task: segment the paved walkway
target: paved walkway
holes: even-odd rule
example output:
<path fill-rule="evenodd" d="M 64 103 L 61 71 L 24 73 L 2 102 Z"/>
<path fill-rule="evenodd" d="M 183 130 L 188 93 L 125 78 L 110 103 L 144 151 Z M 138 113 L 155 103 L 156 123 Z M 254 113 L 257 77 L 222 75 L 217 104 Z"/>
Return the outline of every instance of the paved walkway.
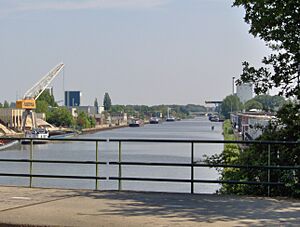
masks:
<path fill-rule="evenodd" d="M 232 226 L 300 226 L 300 200 L 285 200 L 266 198 L 261 198 L 230 196 L 203 195 L 178 194 L 130 192 L 117 192 L 107 191 L 101 192 L 78 190 L 34 189 L 15 187 L 0 187 L 0 226 L 8 226 L 6 224 L 32 226 L 157 226 Z"/>

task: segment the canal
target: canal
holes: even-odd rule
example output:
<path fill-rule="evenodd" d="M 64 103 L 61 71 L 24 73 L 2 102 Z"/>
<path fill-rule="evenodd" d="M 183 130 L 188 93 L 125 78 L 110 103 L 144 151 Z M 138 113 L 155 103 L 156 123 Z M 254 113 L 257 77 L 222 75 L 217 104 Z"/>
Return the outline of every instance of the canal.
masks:
<path fill-rule="evenodd" d="M 99 161 L 118 161 L 118 143 L 110 142 L 109 139 L 186 139 L 209 140 L 223 140 L 222 131 L 222 123 L 211 122 L 205 117 L 200 117 L 194 119 L 171 122 L 165 122 L 155 125 L 147 125 L 137 128 L 123 128 L 107 131 L 103 131 L 92 134 L 81 135 L 77 138 L 96 138 L 107 139 L 108 141 L 99 143 Z M 151 143 L 128 143 L 124 142 L 122 145 L 122 161 L 159 162 L 190 163 L 191 148 L 191 144 Z M 40 145 L 34 145 L 33 155 L 35 159 L 89 161 L 95 161 L 95 143 L 87 142 L 51 142 L 51 143 Z M 190 168 L 185 167 L 122 166 L 122 177 L 140 177 L 190 179 Z M 81 175 L 88 176 L 95 176 L 95 165 L 65 164 L 55 164 L 33 163 L 33 174 Z M 154 182 L 122 181 L 122 190 L 158 191 L 171 192 L 190 192 L 190 183 L 174 183 Z M 33 178 L 33 187 L 45 187 L 95 189 L 95 180 L 61 179 L 51 179 Z M 195 160 L 199 161 L 203 160 L 203 155 L 209 155 L 220 153 L 223 148 L 223 144 L 195 144 Z M 11 149 L 0 152 L 0 158 L 23 159 L 29 158 L 30 149 L 30 145 L 20 145 Z M 4 173 L 29 173 L 29 163 L 0 163 L 0 172 Z M 206 168 L 195 168 L 195 179 L 201 179 L 214 180 L 219 178 L 218 174 L 214 169 Z M 29 179 L 16 177 L 0 177 L 0 185 L 16 185 L 29 186 Z M 103 177 L 118 176 L 118 166 L 99 165 L 99 176 Z M 221 187 L 217 184 L 205 184 L 197 183 L 195 186 L 195 193 L 213 193 Z M 118 186 L 117 181 L 107 180 L 101 180 L 99 183 L 100 190 L 116 190 Z M 214 130 L 210 129 L 214 125 Z"/>

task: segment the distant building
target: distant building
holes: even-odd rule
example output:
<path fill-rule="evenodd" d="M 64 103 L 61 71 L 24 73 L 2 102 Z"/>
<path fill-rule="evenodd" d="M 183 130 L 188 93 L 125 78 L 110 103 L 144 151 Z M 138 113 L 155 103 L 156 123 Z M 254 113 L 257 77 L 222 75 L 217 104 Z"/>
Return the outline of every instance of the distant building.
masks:
<path fill-rule="evenodd" d="M 127 124 L 128 120 L 127 113 L 119 112 L 121 113 L 115 113 L 111 114 L 111 123 L 115 124 L 116 125 L 123 125 Z"/>
<path fill-rule="evenodd" d="M 257 138 L 263 133 L 263 129 L 269 125 L 270 121 L 274 119 L 276 117 L 275 116 L 261 112 L 249 112 L 245 113 L 231 113 L 231 122 L 234 129 L 241 135 L 243 140 L 253 140 Z"/>
<path fill-rule="evenodd" d="M 98 114 L 102 114 L 104 111 L 104 106 L 98 106 Z"/>
<path fill-rule="evenodd" d="M 237 89 L 236 93 L 242 103 L 244 103 L 253 98 L 253 85 L 249 83 L 245 83 L 240 85 L 239 86 L 238 84 L 236 89 Z"/>
<path fill-rule="evenodd" d="M 77 106 L 79 107 L 75 107 L 77 111 L 78 115 L 80 112 L 83 112 L 87 114 L 88 115 L 93 115 L 98 114 L 98 108 L 94 106 Z"/>
<path fill-rule="evenodd" d="M 80 106 L 81 94 L 81 92 L 79 91 L 65 91 L 65 106 L 70 107 Z"/>

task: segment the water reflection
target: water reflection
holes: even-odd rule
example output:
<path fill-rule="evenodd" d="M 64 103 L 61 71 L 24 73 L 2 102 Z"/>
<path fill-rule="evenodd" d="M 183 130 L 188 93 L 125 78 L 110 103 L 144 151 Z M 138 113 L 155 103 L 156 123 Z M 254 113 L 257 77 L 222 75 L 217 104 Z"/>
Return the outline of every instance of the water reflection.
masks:
<path fill-rule="evenodd" d="M 184 120 L 177 122 L 166 122 L 156 125 L 148 125 L 138 128 L 123 128 L 114 130 L 79 136 L 79 138 L 103 138 L 107 139 L 111 138 L 124 139 L 132 138 L 163 139 L 193 139 L 216 140 L 222 140 L 222 124 L 209 122 L 205 117 L 191 120 Z M 191 144 L 142 143 L 122 143 L 122 161 L 190 163 Z M 55 142 L 42 145 L 34 145 L 34 159 L 63 160 L 78 160 L 82 161 L 95 160 L 96 155 L 95 150 L 96 144 L 87 142 Z M 178 178 L 181 179 L 190 179 L 190 168 L 186 167 L 161 167 L 139 166 L 124 166 L 121 174 L 125 177 Z M 96 170 L 95 165 L 51 164 L 33 163 L 33 174 L 77 175 L 94 176 Z M 159 191 L 178 192 L 190 192 L 190 183 L 137 182 L 123 181 L 122 185 L 122 189 L 129 190 Z M 95 180 L 38 179 L 33 178 L 33 185 L 39 187 L 81 188 L 90 189 L 95 189 Z M 118 143 L 110 142 L 101 142 L 99 145 L 99 161 L 118 161 Z M 201 160 L 204 154 L 210 155 L 222 152 L 223 144 L 195 144 L 195 160 Z M 12 149 L 0 152 L 0 158 L 11 158 L 20 159 L 29 157 L 29 145 L 23 145 Z M 29 164 L 17 163 L 0 163 L 0 172 L 15 173 L 29 173 Z M 214 169 L 204 168 L 195 168 L 195 179 L 218 179 L 218 174 Z M 15 178 L 0 177 L 0 184 L 5 185 L 23 185 L 27 186 L 30 181 L 26 178 Z M 99 165 L 99 176 L 106 177 L 118 175 L 118 166 Z M 195 193 L 213 193 L 220 187 L 215 184 L 195 184 Z M 100 188 L 104 190 L 117 189 L 117 181 L 99 180 Z M 212 125 L 214 125 L 214 131 L 210 130 Z"/>

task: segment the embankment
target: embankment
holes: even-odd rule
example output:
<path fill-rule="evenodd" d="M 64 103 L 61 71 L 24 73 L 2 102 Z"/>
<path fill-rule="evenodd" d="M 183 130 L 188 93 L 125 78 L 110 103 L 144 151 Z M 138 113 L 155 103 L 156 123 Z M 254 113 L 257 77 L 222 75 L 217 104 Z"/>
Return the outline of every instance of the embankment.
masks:
<path fill-rule="evenodd" d="M 86 134 L 95 133 L 101 131 L 111 130 L 121 128 L 128 127 L 128 125 L 114 125 L 112 126 L 107 125 L 100 127 L 90 128 L 82 129 L 81 134 Z"/>

